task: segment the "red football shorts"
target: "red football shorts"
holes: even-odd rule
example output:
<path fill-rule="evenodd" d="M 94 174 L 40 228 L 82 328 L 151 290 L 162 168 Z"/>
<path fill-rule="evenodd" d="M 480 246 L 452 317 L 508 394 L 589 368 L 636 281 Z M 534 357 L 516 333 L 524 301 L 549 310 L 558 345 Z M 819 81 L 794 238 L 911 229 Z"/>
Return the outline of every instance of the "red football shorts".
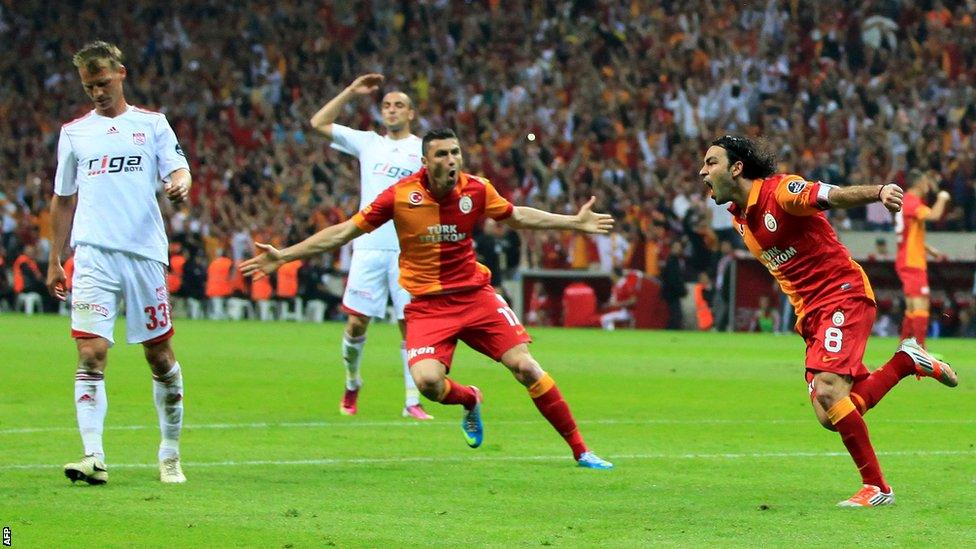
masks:
<path fill-rule="evenodd" d="M 465 342 L 469 347 L 498 361 L 505 352 L 520 344 L 531 342 L 531 338 L 503 298 L 495 293 L 493 287 L 487 285 L 475 290 L 430 296 L 415 297 L 405 308 L 407 354 L 410 366 L 421 360 L 433 358 L 446 365 L 449 371 L 458 339 Z"/>
<path fill-rule="evenodd" d="M 895 269 L 902 283 L 905 296 L 910 297 L 921 297 L 928 296 L 930 292 L 926 270 L 917 268 L 903 267 Z"/>
<path fill-rule="evenodd" d="M 809 382 L 811 378 L 808 373 L 823 371 L 850 376 L 856 380 L 867 377 L 870 373 L 863 363 L 863 354 L 876 317 L 876 307 L 874 302 L 865 298 L 848 300 L 834 306 L 823 307 L 808 313 L 803 319 L 800 332 L 806 343 L 806 367 Z"/>

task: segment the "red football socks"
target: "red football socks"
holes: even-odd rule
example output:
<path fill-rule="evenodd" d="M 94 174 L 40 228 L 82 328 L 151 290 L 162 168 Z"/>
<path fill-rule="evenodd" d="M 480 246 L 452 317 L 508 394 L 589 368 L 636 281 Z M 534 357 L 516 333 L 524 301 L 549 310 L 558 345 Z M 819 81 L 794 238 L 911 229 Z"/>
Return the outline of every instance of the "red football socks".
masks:
<path fill-rule="evenodd" d="M 529 395 L 540 412 L 564 439 L 571 448 L 575 459 L 579 459 L 580 455 L 587 450 L 568 405 L 565 401 L 551 376 L 547 372 L 541 379 L 528 388 Z"/>
<path fill-rule="evenodd" d="M 902 323 L 901 322 L 900 338 L 903 339 L 913 336 L 914 326 L 914 320 L 915 316 L 913 311 L 906 311 L 904 315 Z"/>
<path fill-rule="evenodd" d="M 920 346 L 925 347 L 925 340 L 927 333 L 930 315 L 929 315 L 928 311 L 916 311 L 912 319 L 913 326 L 912 330 L 913 334 Z"/>
<path fill-rule="evenodd" d="M 477 398 L 473 389 L 469 386 L 462 385 L 445 378 L 445 389 L 439 401 L 441 404 L 450 405 L 460 404 L 466 409 L 471 410 L 477 403 Z"/>
<path fill-rule="evenodd" d="M 890 492 L 890 488 L 884 480 L 877 457 L 870 441 L 867 428 L 863 418 L 849 397 L 836 402 L 827 412 L 828 417 L 839 433 L 845 446 L 853 459 L 861 475 L 863 484 L 878 486 L 883 492 Z"/>
<path fill-rule="evenodd" d="M 916 372 L 914 361 L 905 352 L 897 352 L 888 362 L 874 371 L 867 377 L 855 383 L 852 388 L 850 397 L 862 415 L 875 406 L 886 394 L 892 388 L 903 378 Z"/>

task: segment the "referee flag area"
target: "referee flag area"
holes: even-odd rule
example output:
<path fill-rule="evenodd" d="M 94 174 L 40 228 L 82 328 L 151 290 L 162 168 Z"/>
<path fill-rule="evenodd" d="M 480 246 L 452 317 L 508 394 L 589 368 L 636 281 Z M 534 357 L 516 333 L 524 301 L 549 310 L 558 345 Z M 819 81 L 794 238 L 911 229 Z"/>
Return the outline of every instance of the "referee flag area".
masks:
<path fill-rule="evenodd" d="M 401 418 L 403 382 L 397 329 L 383 322 L 371 327 L 362 367 L 364 382 L 356 417 L 338 414 L 344 375 L 337 353 L 343 324 L 177 321 L 174 342 L 185 378 L 185 420 L 181 449 L 186 485 L 162 485 L 157 470 L 158 422 L 141 346 L 115 345 L 104 378 L 110 401 L 104 438 L 110 481 L 104 486 L 73 485 L 62 475 L 62 465 L 82 455 L 71 398 L 77 356 L 65 317 L 0 315 L 0 480 L 0 524 L 13 547 L 104 546 L 418 547 L 423 546 L 757 546 L 916 545 L 962 547 L 976 544 L 976 343 L 962 339 L 931 339 L 927 346 L 945 357 L 959 375 L 960 385 L 951 390 L 930 379 L 905 379 L 864 419 L 897 502 L 886 508 L 855 510 L 834 507 L 859 488 L 859 477 L 837 435 L 821 428 L 812 412 L 803 375 L 804 342 L 798 336 L 530 328 L 533 355 L 558 381 L 589 444 L 616 467 L 610 471 L 582 470 L 504 367 L 460 344 L 451 376 L 484 391 L 485 443 L 475 451 L 466 446 L 460 430 L 460 409 L 425 402 L 435 420 L 419 422 Z M 880 366 L 899 345 L 895 338 L 870 338 L 865 358 L 869 370 Z"/>

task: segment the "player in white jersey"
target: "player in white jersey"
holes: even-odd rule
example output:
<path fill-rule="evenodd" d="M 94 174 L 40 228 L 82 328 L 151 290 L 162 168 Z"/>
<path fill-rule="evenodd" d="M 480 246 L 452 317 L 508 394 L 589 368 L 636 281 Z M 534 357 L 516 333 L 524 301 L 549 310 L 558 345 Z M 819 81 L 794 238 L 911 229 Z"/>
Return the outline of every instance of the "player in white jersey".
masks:
<path fill-rule="evenodd" d="M 381 74 L 366 74 L 357 78 L 346 88 L 322 107 L 311 119 L 311 125 L 332 141 L 332 147 L 359 159 L 361 177 L 360 208 L 368 206 L 383 190 L 421 168 L 421 139 L 411 133 L 410 125 L 415 116 L 411 100 L 405 93 L 395 91 L 384 94 L 381 105 L 381 115 L 386 134 L 356 130 L 334 123 L 342 108 L 355 97 L 368 96 L 377 90 L 384 80 Z M 339 410 L 344 415 L 356 415 L 358 394 L 362 384 L 360 364 L 370 318 L 385 316 L 388 302 L 391 298 L 402 336 L 405 334 L 404 308 L 411 298 L 399 285 L 399 243 L 392 223 L 387 223 L 375 231 L 354 241 L 353 255 L 342 306 L 348 317 L 342 344 L 342 356 L 346 371 L 346 388 Z M 401 338 L 401 356 L 406 393 L 403 416 L 418 419 L 432 419 L 421 407 L 418 391 L 408 368 L 405 346 Z"/>
<path fill-rule="evenodd" d="M 127 75 L 119 47 L 103 42 L 88 43 L 73 58 L 85 91 L 95 105 L 93 111 L 62 126 L 58 146 L 58 161 L 51 209 L 54 231 L 46 282 L 53 295 L 64 300 L 66 280 L 60 257 L 69 231 L 75 252 L 71 329 L 80 357 L 75 378 L 75 406 L 85 454 L 81 461 L 64 465 L 67 478 L 102 485 L 108 480 L 102 438 L 107 401 L 104 378 L 108 349 L 114 344 L 113 331 L 120 301 L 124 297 L 127 342 L 141 343 L 152 372 L 154 401 L 158 414 L 162 440 L 158 452 L 161 482 L 185 483 L 180 463 L 179 443 L 183 414 L 183 385 L 181 371 L 169 342 L 173 334 L 165 274 L 168 257 L 167 240 L 156 196 L 160 181 L 169 200 L 186 200 L 192 182 L 187 162 L 165 115 L 129 106 L 124 97 L 123 82 Z"/>

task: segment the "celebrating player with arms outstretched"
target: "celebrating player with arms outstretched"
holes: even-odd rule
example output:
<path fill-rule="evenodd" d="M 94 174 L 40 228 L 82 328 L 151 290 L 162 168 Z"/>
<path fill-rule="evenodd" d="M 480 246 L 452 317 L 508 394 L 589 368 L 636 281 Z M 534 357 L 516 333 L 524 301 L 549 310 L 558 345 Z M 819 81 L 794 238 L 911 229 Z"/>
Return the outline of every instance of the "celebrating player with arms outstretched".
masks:
<path fill-rule="evenodd" d="M 269 274 L 288 261 L 330 251 L 392 219 L 400 242 L 400 281 L 414 298 L 406 308 L 406 339 L 411 372 L 421 393 L 432 401 L 465 407 L 462 426 L 468 446 L 478 447 L 484 438 L 481 417 L 482 392 L 476 387 L 462 385 L 447 378 L 458 339 L 476 350 L 504 364 L 527 389 L 536 406 L 570 446 L 579 466 L 606 470 L 613 466 L 587 449 L 568 406 L 551 376 L 543 371 L 527 349 L 530 338 L 512 310 L 490 285 L 490 271 L 476 261 L 471 236 L 476 223 L 485 215 L 515 228 L 540 229 L 568 229 L 597 234 L 607 234 L 613 222 L 610 216 L 591 212 L 592 198 L 575 216 L 559 215 L 525 207 L 515 207 L 499 195 L 489 181 L 461 172 L 463 165 L 460 145 L 453 130 L 434 130 L 423 137 L 423 169 L 382 192 L 375 201 L 346 222 L 326 228 L 302 242 L 280 251 L 263 243 L 264 253 L 241 264 L 242 271 L 249 275 Z"/>
<path fill-rule="evenodd" d="M 870 373 L 861 361 L 876 314 L 874 295 L 866 275 L 837 238 L 822 211 L 831 208 L 850 208 L 880 200 L 891 212 L 900 210 L 903 193 L 895 184 L 856 186 L 843 188 L 807 181 L 797 175 L 775 174 L 775 158 L 756 141 L 739 136 L 725 136 L 715 140 L 705 154 L 700 174 L 718 204 L 732 202 L 729 211 L 749 250 L 765 265 L 794 305 L 798 317 L 796 328 L 806 341 L 806 375 L 813 407 L 822 426 L 838 432 L 861 474 L 864 487 L 840 506 L 868 507 L 893 503 L 894 493 L 884 479 L 862 415 L 877 404 L 887 392 L 903 378 L 913 374 L 931 377 L 953 388 L 958 380 L 949 365 L 933 358 L 911 338 L 902 341 L 897 353 L 883 366 Z"/>
<path fill-rule="evenodd" d="M 66 477 L 101 485 L 107 481 L 102 436 L 107 404 L 104 376 L 108 349 L 114 344 L 113 330 L 120 300 L 124 297 L 127 342 L 142 344 L 153 375 L 153 391 L 162 437 L 158 454 L 161 480 L 170 484 L 186 481 L 180 466 L 179 443 L 183 414 L 183 386 L 181 370 L 169 342 L 173 334 L 166 281 L 168 244 L 155 192 L 161 179 L 167 196 L 176 202 L 186 199 L 192 182 L 187 162 L 165 115 L 127 105 L 122 86 L 127 73 L 118 47 L 104 42 L 94 42 L 81 49 L 73 58 L 86 92 L 96 106 L 92 112 L 61 127 L 52 211 L 54 232 L 47 279 L 50 292 L 64 300 L 66 276 L 60 258 L 70 229 L 75 255 L 73 280 L 71 332 L 76 341 L 79 357 L 75 386 L 76 414 L 86 453 L 81 461 L 64 465 Z"/>
<path fill-rule="evenodd" d="M 421 166 L 421 139 L 411 133 L 411 123 L 416 115 L 410 99 L 404 92 L 392 91 L 384 95 L 381 105 L 381 113 L 386 132 L 384 136 L 372 131 L 359 131 L 334 123 L 342 107 L 354 97 L 371 95 L 382 84 L 384 77 L 378 74 L 367 74 L 359 77 L 338 95 L 323 106 L 311 119 L 311 125 L 334 142 L 331 147 L 359 158 L 361 179 L 360 208 L 364 208 L 393 183 L 419 170 Z M 388 301 L 392 300 L 394 311 L 400 326 L 401 334 L 405 333 L 404 322 L 404 308 L 411 298 L 399 284 L 399 244 L 392 224 L 387 224 L 355 241 L 347 285 L 343 297 L 342 306 L 348 317 L 342 343 L 342 357 L 346 371 L 346 387 L 339 411 L 345 415 L 355 415 L 358 410 L 357 400 L 362 383 L 360 365 L 370 319 L 385 317 Z M 423 420 L 431 418 L 420 405 L 418 392 L 409 371 L 404 343 L 400 342 L 406 392 L 403 416 Z"/>

